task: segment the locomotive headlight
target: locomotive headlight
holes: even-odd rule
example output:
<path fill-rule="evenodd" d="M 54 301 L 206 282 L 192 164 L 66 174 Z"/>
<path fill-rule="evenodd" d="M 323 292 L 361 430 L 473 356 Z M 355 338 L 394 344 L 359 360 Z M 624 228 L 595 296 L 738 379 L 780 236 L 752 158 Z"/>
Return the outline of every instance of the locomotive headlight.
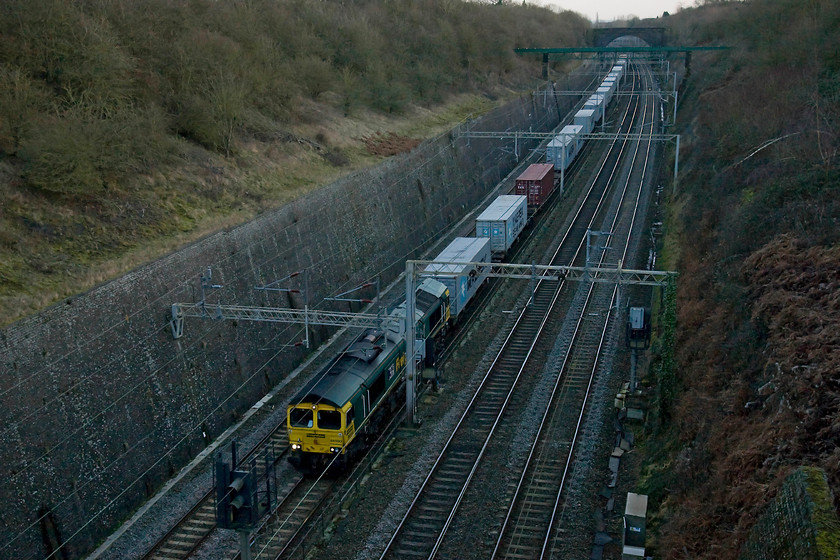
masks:
<path fill-rule="evenodd" d="M 301 445 L 299 444 L 293 443 L 291 446 L 292 451 L 301 449 Z"/>

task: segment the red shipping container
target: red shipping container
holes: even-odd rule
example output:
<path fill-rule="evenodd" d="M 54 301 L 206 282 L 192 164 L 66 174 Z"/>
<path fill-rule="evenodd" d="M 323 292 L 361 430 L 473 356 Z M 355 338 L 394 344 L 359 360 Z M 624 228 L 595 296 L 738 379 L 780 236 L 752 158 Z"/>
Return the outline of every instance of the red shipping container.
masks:
<path fill-rule="evenodd" d="M 516 180 L 516 194 L 527 196 L 527 202 L 529 207 L 536 208 L 542 205 L 554 189 L 554 169 L 552 164 L 531 164 Z"/>

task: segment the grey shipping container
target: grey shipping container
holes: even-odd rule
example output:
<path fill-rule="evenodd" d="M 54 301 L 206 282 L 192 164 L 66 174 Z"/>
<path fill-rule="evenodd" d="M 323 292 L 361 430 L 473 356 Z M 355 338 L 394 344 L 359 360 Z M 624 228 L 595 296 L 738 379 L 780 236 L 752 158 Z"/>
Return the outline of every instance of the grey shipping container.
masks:
<path fill-rule="evenodd" d="M 578 125 L 566 125 L 560 132 L 546 147 L 546 161 L 554 165 L 555 170 L 567 169 L 577 154 L 580 147 L 581 141 L 578 137 L 581 132 L 582 127 Z"/>
<path fill-rule="evenodd" d="M 593 110 L 594 112 L 594 117 L 595 123 L 599 121 L 603 118 L 604 114 L 604 99 L 602 95 L 598 94 L 593 94 L 584 104 L 583 108 Z"/>
<path fill-rule="evenodd" d="M 574 124 L 577 125 L 582 126 L 582 133 L 587 134 L 591 133 L 594 127 L 595 120 L 595 111 L 591 109 L 585 108 L 577 112 L 574 117 Z"/>
<path fill-rule="evenodd" d="M 461 312 L 487 277 L 488 271 L 483 267 L 460 263 L 491 263 L 490 238 L 477 238 L 457 237 L 433 260 L 437 261 L 426 266 L 425 273 L 432 273 L 434 278 L 445 285 L 450 291 L 451 314 L 454 318 Z"/>
<path fill-rule="evenodd" d="M 513 195 L 501 195 L 476 218 L 476 237 L 486 237 L 490 239 L 491 253 L 504 254 L 515 241 L 527 222 L 527 200 L 525 196 Z"/>

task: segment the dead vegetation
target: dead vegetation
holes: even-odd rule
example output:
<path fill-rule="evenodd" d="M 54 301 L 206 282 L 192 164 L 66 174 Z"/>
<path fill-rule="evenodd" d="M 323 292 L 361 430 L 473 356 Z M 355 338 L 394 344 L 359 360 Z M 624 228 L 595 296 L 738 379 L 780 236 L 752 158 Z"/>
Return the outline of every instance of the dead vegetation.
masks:
<path fill-rule="evenodd" d="M 838 150 L 840 138 L 840 62 L 835 24 L 840 20 L 840 5 L 819 0 L 803 5 L 792 0 L 769 0 L 749 3 L 726 2 L 681 12 L 668 21 L 681 44 L 726 44 L 736 48 L 726 54 L 694 58 L 688 87 L 682 94 L 684 149 L 682 191 L 672 202 L 670 233 L 680 240 L 678 256 L 670 266 L 679 269 L 677 363 L 679 391 L 668 422 L 653 421 L 641 489 L 652 494 L 652 554 L 669 559 L 736 559 L 751 527 L 777 493 L 784 478 L 802 464 L 824 468 L 835 497 L 834 508 L 840 512 L 840 224 Z"/>
<path fill-rule="evenodd" d="M 421 140 L 398 135 L 393 132 L 378 132 L 361 138 L 368 152 L 372 155 L 388 157 L 411 151 L 421 143 Z"/>
<path fill-rule="evenodd" d="M 0 219 L 0 326 L 112 278 L 217 229 L 240 223 L 352 171 L 404 150 L 467 117 L 496 107 L 511 90 L 531 89 L 538 81 L 539 60 L 515 56 L 519 28 L 529 28 L 529 40 L 579 43 L 589 25 L 583 18 L 538 7 L 427 0 L 386 5 L 374 0 L 355 1 L 351 10 L 336 2 L 250 0 L 246 2 L 127 0 L 10 0 L 0 3 Z"/>

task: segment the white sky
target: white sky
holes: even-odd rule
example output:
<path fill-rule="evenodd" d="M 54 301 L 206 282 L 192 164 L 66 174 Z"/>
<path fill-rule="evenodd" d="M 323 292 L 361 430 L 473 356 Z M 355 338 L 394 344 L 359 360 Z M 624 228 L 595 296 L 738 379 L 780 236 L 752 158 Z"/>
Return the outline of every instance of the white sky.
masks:
<path fill-rule="evenodd" d="M 597 16 L 600 21 L 610 21 L 634 15 L 642 19 L 661 16 L 664 11 L 675 13 L 681 6 L 690 6 L 694 5 L 694 0 L 530 0 L 540 5 L 559 7 L 563 10 L 572 10 L 583 15 L 594 22 Z"/>

